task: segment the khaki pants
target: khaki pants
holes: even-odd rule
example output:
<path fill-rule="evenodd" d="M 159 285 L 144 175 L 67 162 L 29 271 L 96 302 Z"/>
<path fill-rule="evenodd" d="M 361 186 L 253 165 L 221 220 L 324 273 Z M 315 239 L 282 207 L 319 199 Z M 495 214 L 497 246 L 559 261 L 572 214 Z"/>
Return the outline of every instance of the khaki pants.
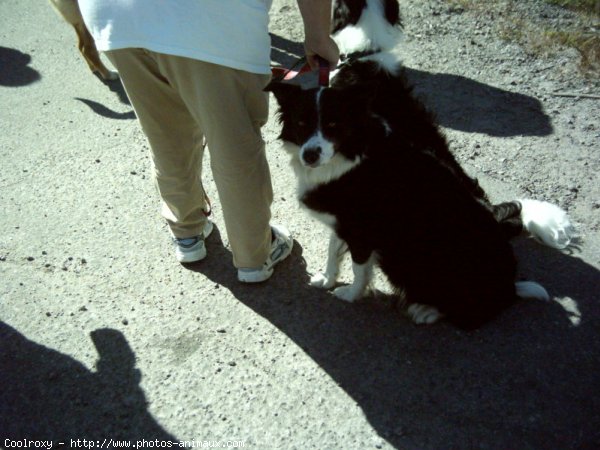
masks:
<path fill-rule="evenodd" d="M 268 96 L 263 90 L 270 76 L 254 74 L 192 59 L 157 53 L 141 49 L 124 49 L 107 52 L 107 56 L 118 70 L 127 93 L 151 148 L 157 187 L 163 202 L 162 213 L 175 237 L 182 238 L 199 235 L 207 219 L 204 214 L 206 207 L 201 179 L 201 166 L 205 139 L 210 153 L 211 168 L 218 193 L 235 266 L 249 268 L 261 267 L 269 253 L 271 237 L 269 222 L 273 195 L 270 174 L 260 129 L 268 119 Z"/>

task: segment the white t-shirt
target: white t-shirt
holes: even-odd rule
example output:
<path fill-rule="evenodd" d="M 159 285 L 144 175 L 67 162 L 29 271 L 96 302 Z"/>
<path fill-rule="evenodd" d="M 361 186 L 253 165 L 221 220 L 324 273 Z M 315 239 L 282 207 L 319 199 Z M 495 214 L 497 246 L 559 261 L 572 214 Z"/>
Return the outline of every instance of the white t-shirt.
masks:
<path fill-rule="evenodd" d="M 94 38 L 99 51 L 127 48 L 145 48 L 153 51 L 196 59 L 254 73 L 270 74 L 270 38 L 268 34 L 269 12 L 272 0 L 78 0 L 86 24 Z"/>

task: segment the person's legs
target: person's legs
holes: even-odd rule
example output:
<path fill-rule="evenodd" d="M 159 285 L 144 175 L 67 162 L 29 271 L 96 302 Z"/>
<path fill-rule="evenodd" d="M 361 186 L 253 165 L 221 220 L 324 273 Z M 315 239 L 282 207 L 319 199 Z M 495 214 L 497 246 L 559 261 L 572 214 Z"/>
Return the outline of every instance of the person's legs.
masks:
<path fill-rule="evenodd" d="M 175 238 L 185 238 L 201 235 L 207 221 L 204 211 L 206 208 L 205 195 L 201 182 L 201 168 L 203 149 L 203 135 L 195 119 L 190 113 L 177 90 L 160 71 L 154 53 L 141 49 L 124 49 L 107 52 L 107 56 L 117 69 L 143 130 L 149 141 L 155 172 L 156 184 L 163 202 L 162 215 L 167 221 Z"/>
<path fill-rule="evenodd" d="M 273 196 L 270 174 L 265 152 L 265 146 L 260 130 L 268 118 L 268 96 L 263 90 L 270 76 L 254 74 L 186 58 L 157 54 L 157 62 L 161 72 L 177 91 L 206 135 L 211 161 L 212 172 L 218 191 L 235 267 L 240 268 L 261 268 L 271 253 L 270 208 Z"/>

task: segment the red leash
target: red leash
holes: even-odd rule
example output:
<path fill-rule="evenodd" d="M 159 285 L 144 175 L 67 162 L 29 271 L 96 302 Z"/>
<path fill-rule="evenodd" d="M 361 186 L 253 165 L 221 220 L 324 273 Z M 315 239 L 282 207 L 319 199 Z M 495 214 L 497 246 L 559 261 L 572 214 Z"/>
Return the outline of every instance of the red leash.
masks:
<path fill-rule="evenodd" d="M 279 81 L 288 81 L 303 73 L 309 72 L 312 70 L 310 66 L 307 62 L 298 70 L 295 69 L 299 62 L 304 61 L 305 57 L 296 63 L 292 68 L 288 69 L 281 67 L 271 67 L 272 75 Z M 319 64 L 318 84 L 322 87 L 329 87 L 329 73 L 330 73 L 328 61 L 321 57 L 317 56 L 317 60 Z"/>
<path fill-rule="evenodd" d="M 319 86 L 324 87 L 329 87 L 329 80 L 330 70 L 328 61 L 321 57 L 317 56 L 317 58 L 319 65 Z"/>

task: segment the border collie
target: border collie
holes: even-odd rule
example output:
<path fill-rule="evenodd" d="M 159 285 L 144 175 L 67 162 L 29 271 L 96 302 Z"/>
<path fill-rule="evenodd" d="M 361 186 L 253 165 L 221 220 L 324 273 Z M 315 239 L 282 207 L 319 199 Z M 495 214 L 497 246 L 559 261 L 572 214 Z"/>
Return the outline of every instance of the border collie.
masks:
<path fill-rule="evenodd" d="M 336 0 L 333 5 L 332 34 L 338 45 L 342 54 L 347 55 L 364 52 L 388 50 L 396 46 L 401 36 L 400 30 L 402 24 L 397 0 Z"/>
<path fill-rule="evenodd" d="M 570 243 L 572 228 L 565 212 L 551 204 L 530 199 L 492 205 L 479 184 L 465 173 L 452 154 L 445 138 L 422 103 L 414 97 L 404 77 L 397 56 L 388 50 L 364 53 L 341 64 L 329 87 L 305 89 L 289 83 L 273 82 L 265 89 L 274 93 L 279 106 L 279 117 L 282 124 L 280 138 L 291 157 L 291 164 L 298 178 L 298 199 L 314 216 L 332 229 L 325 273 L 312 276 L 311 285 L 330 290 L 336 286 L 341 258 L 349 250 L 354 277 L 352 284 L 336 287 L 333 294 L 343 300 L 353 302 L 365 294 L 372 278 L 374 265 L 378 265 L 394 287 L 406 312 L 415 323 L 432 323 L 443 317 L 465 330 L 475 328 L 491 319 L 519 298 L 549 299 L 544 287 L 532 282 L 516 282 L 516 262 L 509 239 L 525 230 L 549 246 L 563 248 Z M 363 18 L 365 14 L 382 13 L 382 6 L 396 2 L 376 0 L 358 1 L 338 0 L 336 7 L 352 12 L 357 4 L 363 4 L 362 15 L 346 14 L 357 24 L 375 22 Z M 386 35 L 396 33 L 398 21 L 385 19 Z M 386 48 L 369 39 L 365 50 Z M 343 35 L 345 27 L 336 32 L 336 39 Z"/>

